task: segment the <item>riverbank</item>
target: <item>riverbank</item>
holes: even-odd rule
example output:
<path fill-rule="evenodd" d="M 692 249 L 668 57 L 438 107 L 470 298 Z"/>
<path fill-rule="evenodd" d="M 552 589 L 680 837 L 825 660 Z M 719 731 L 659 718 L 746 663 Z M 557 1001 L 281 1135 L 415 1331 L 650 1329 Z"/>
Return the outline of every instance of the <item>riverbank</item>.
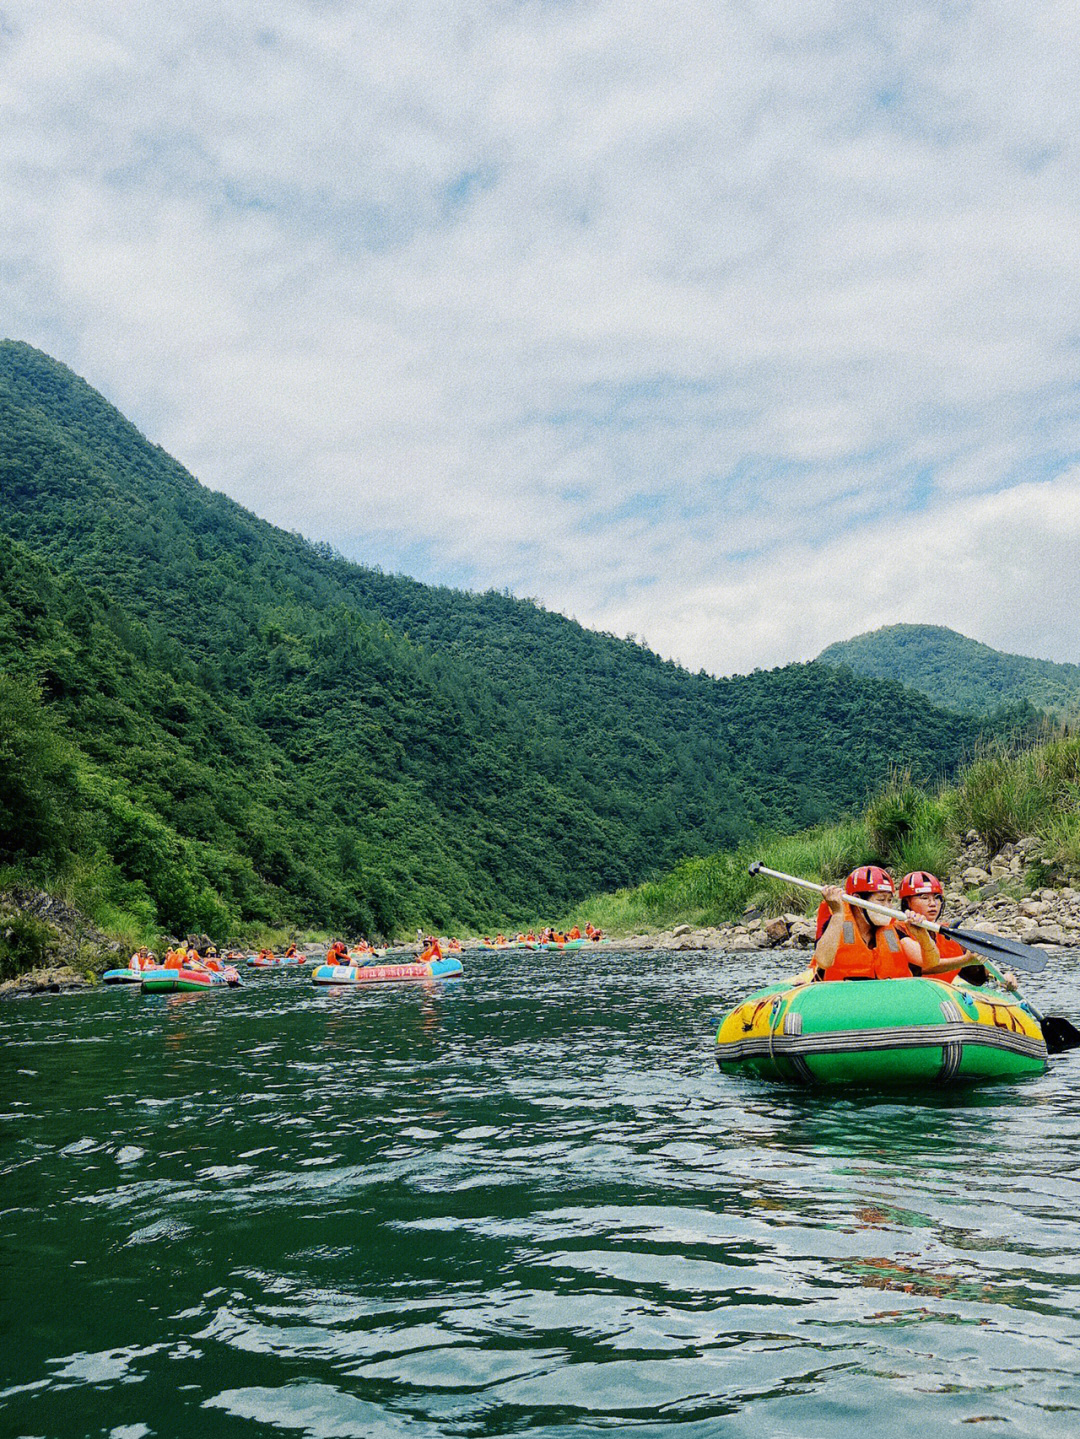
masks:
<path fill-rule="evenodd" d="M 977 832 L 969 831 L 945 876 L 945 921 L 1042 946 L 1080 948 L 1080 888 L 1067 884 L 1050 886 L 1036 882 L 1048 867 L 1042 839 L 1033 835 L 1003 846 L 992 856 Z M 817 904 L 808 892 L 809 906 L 806 911 L 785 910 L 777 915 L 751 904 L 739 919 L 707 926 L 695 926 L 685 922 L 662 930 L 631 932 L 617 942 L 627 949 L 712 950 L 813 949 Z M 782 893 L 787 897 L 798 892 L 783 886 Z"/>

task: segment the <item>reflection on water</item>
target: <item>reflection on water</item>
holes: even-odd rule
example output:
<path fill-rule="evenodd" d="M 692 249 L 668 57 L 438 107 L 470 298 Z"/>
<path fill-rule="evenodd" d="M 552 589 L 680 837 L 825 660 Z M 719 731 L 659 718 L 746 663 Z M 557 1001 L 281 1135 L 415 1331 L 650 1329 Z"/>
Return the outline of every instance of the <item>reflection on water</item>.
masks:
<path fill-rule="evenodd" d="M 868 1426 L 980 1424 L 982 1434 L 1071 1435 L 1078 1423 L 1078 1058 L 1062 1057 L 1044 1079 L 979 1091 L 932 1091 L 916 1102 L 864 1093 L 821 1095 L 719 1077 L 710 1050 L 716 1014 L 753 985 L 783 972 L 778 956 L 604 955 L 483 956 L 460 981 L 397 989 L 321 992 L 292 970 L 254 975 L 242 991 L 148 997 L 121 990 L 6 1005 L 0 1013 L 4 1094 L 0 1208 L 6 1336 L 0 1355 L 0 1418 L 11 1434 L 371 1436 L 494 1435 L 837 1436 Z M 1076 960 L 1063 960 L 1031 990 L 1036 1003 L 1069 1011 Z"/>

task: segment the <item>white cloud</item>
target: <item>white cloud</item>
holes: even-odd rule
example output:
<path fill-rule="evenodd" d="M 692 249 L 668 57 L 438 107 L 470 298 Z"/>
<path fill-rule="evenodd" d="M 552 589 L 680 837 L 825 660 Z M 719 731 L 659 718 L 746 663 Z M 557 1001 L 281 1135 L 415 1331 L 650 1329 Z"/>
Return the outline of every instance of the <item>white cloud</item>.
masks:
<path fill-rule="evenodd" d="M 808 656 L 831 640 L 896 619 L 934 620 L 1011 648 L 1080 660 L 1062 548 L 1080 441 L 1075 391 L 1080 317 L 1078 16 L 1066 5 L 882 8 L 801 0 L 719 7 L 712 0 L 319 4 L 190 0 L 159 11 L 15 0 L 0 31 L 0 329 L 42 345 L 85 375 L 198 475 L 278 523 L 332 540 L 357 558 L 533 595 L 586 621 L 638 634 L 687 663 L 725 671 Z M 894 553 L 907 555 L 902 582 L 885 585 L 877 548 Z M 956 533 L 996 560 L 964 562 L 945 543 Z M 1032 508 L 1051 497 L 1058 508 L 1045 523 Z M 930 534 L 929 559 L 905 547 Z"/>

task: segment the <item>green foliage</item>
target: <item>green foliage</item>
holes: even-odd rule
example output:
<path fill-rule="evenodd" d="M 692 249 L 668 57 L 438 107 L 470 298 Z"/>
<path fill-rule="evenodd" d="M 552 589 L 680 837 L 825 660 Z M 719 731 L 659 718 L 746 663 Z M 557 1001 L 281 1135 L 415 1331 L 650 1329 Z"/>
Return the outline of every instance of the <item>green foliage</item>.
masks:
<path fill-rule="evenodd" d="M 0 672 L 0 864 L 15 859 L 50 862 L 62 854 L 69 844 L 74 773 L 73 753 L 66 744 L 53 717 L 44 711 L 37 686 L 30 680 L 21 681 Z"/>
<path fill-rule="evenodd" d="M 367 569 L 274 528 L 201 486 L 73 374 L 26 345 L 0 343 L 0 860 L 84 890 L 94 911 L 127 928 L 204 929 L 219 941 L 242 926 L 380 932 L 477 927 L 560 911 L 587 893 L 635 884 L 685 859 L 731 848 L 756 833 L 812 826 L 854 808 L 900 764 L 922 785 L 953 771 L 990 730 L 986 724 L 940 711 L 906 689 L 814 663 L 720 681 L 689 674 L 645 649 L 505 595 L 456 593 Z M 686 871 L 702 906 L 732 903 L 742 884 L 726 865 Z"/>
<path fill-rule="evenodd" d="M 47 964 L 55 957 L 57 949 L 56 936 L 50 926 L 34 916 L 19 910 L 9 910 L 0 905 L 0 981 L 12 979 L 27 971 Z"/>
<path fill-rule="evenodd" d="M 991 714 L 1009 706 L 1026 706 L 1064 716 L 1080 714 L 1080 665 L 1059 663 L 1001 652 L 942 627 L 922 625 L 894 625 L 828 646 L 818 657 L 817 663 L 846 666 L 860 675 L 894 679 L 917 690 L 944 708 L 969 713 Z"/>

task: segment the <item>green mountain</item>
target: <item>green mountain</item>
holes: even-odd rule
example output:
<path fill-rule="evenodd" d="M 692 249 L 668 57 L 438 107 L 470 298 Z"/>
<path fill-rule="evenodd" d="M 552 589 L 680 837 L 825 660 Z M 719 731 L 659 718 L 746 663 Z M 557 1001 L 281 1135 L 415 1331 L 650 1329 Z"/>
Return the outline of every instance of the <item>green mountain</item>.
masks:
<path fill-rule="evenodd" d="M 830 645 L 817 658 L 817 663 L 846 666 L 858 674 L 879 678 L 892 678 L 926 695 L 937 705 L 955 711 L 988 715 L 1005 706 L 1027 703 L 1040 710 L 1066 716 L 1080 713 L 1080 665 L 1062 664 L 998 651 L 943 627 L 903 624 L 890 626 Z"/>
<path fill-rule="evenodd" d="M 811 663 L 722 681 L 688 673 L 638 645 L 591 631 L 526 601 L 438 589 L 357 565 L 270 525 L 202 486 L 72 372 L 24 344 L 0 343 L 0 676 L 0 863 L 41 875 L 77 870 L 102 904 L 176 928 L 196 923 L 217 933 L 243 922 L 291 921 L 387 932 L 420 923 L 450 928 L 562 912 L 584 894 L 634 883 L 683 856 L 721 849 L 765 827 L 790 829 L 828 819 L 858 803 L 899 764 L 924 781 L 951 772 L 986 731 L 979 721 L 942 712 L 904 688 Z"/>

